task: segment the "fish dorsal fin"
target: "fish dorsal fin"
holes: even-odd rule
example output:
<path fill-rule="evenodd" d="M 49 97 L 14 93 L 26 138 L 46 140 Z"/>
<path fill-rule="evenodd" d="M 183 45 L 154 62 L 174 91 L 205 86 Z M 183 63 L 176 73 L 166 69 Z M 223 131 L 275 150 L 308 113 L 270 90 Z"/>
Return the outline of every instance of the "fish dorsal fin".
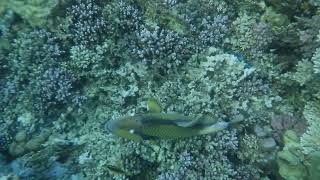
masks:
<path fill-rule="evenodd" d="M 147 103 L 147 108 L 150 113 L 159 113 L 163 110 L 162 109 L 157 100 L 152 98 L 148 100 Z"/>

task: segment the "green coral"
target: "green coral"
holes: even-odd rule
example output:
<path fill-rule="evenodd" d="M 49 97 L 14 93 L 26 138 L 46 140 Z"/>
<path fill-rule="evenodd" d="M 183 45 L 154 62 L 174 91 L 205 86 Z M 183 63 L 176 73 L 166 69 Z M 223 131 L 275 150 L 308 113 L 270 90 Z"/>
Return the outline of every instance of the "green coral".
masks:
<path fill-rule="evenodd" d="M 317 27 L 318 23 L 314 23 L 314 29 L 310 29 L 301 33 L 306 36 L 306 32 L 309 32 L 306 38 L 301 37 L 301 40 L 310 43 L 307 47 L 313 47 L 304 52 L 307 54 L 300 60 L 296 64 L 295 72 L 286 73 L 285 77 L 290 80 L 287 82 L 292 83 L 290 86 L 298 84 L 293 96 L 298 98 L 292 98 L 294 102 L 291 106 L 297 108 L 306 122 L 307 126 L 305 131 L 300 138 L 292 131 L 287 132 L 284 137 L 284 141 L 285 145 L 282 151 L 278 153 L 279 174 L 286 179 L 308 179 L 312 180 L 319 179 L 319 154 L 320 150 L 319 148 L 320 144 L 319 123 L 320 123 L 319 90 L 320 83 L 318 75 L 319 71 L 319 48 L 318 41 L 308 42 L 309 36 L 312 36 L 314 31 L 318 31 Z M 312 17 L 316 19 L 318 17 Z"/>
<path fill-rule="evenodd" d="M 309 177 L 307 177 L 311 180 L 316 180 L 320 178 L 320 151 L 314 151 L 316 152 L 309 153 L 307 157 L 306 158 L 306 164 L 305 162 L 307 169 L 308 167 Z"/>
<path fill-rule="evenodd" d="M 260 149 L 258 139 L 257 137 L 253 135 L 245 134 L 243 138 L 241 139 L 240 144 L 240 150 L 238 153 L 238 157 L 243 161 L 249 161 L 250 163 L 254 163 L 259 162 L 260 158 L 261 160 Z"/>
<path fill-rule="evenodd" d="M 289 23 L 289 18 L 284 14 L 277 13 L 272 7 L 266 7 L 265 12 L 262 17 L 261 17 L 263 21 L 267 22 L 272 24 L 273 28 L 275 28 L 275 30 L 278 30 L 282 28 L 283 27 L 287 26 Z"/>
<path fill-rule="evenodd" d="M 0 6 L 7 10 L 11 10 L 18 14 L 20 16 L 27 21 L 33 26 L 41 26 L 47 23 L 47 18 L 50 14 L 52 9 L 58 5 L 59 1 L 57 0 L 34 0 L 30 1 L 18 0 L 14 0 L 10 1 L 1 1 Z"/>
<path fill-rule="evenodd" d="M 320 152 L 320 106 L 319 102 L 310 102 L 305 106 L 304 111 L 304 116 L 306 119 L 308 124 L 308 128 L 301 138 L 301 143 L 303 150 L 304 153 L 307 154 L 314 152 Z"/>
<path fill-rule="evenodd" d="M 313 69 L 314 73 L 318 74 L 319 72 L 320 74 L 320 48 L 317 48 L 311 60 L 313 63 Z M 318 36 L 318 41 L 320 41 L 320 32 Z"/>
<path fill-rule="evenodd" d="M 281 150 L 278 154 L 278 158 L 277 162 L 279 166 L 279 171 L 280 175 L 286 179 L 291 180 L 296 180 L 303 179 L 307 178 L 307 168 L 304 166 L 303 161 L 304 156 L 300 148 L 299 139 L 296 134 L 292 131 L 287 131 L 284 136 L 284 140 L 285 146 L 282 151 Z"/>
<path fill-rule="evenodd" d="M 313 66 L 312 62 L 311 62 L 307 60 L 301 60 L 303 61 L 299 61 L 297 65 L 297 69 L 293 77 L 295 81 L 299 82 L 300 85 L 303 85 L 312 81 L 313 77 L 313 73 L 312 68 L 313 70 Z"/>
<path fill-rule="evenodd" d="M 307 142 L 303 142 L 308 140 L 308 134 L 303 135 L 301 139 L 301 145 L 300 140 L 298 136 L 292 131 L 287 131 L 284 136 L 284 140 L 285 146 L 282 151 L 278 152 L 278 160 L 277 160 L 279 167 L 279 172 L 282 177 L 289 180 L 294 180 L 303 179 L 314 180 L 319 179 L 320 175 L 319 171 L 320 165 L 319 167 L 320 157 L 320 152 L 317 148 L 319 146 L 308 147 L 306 143 L 306 146 L 303 145 Z M 316 144 L 318 142 L 317 135 L 311 138 L 314 139 Z M 312 149 L 312 151 L 308 150 Z"/>

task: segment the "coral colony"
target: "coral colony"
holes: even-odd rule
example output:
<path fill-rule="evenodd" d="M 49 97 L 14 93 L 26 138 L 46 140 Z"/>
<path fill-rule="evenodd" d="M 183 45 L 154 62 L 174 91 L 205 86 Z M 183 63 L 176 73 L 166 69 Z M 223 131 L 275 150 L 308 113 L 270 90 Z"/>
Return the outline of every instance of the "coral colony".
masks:
<path fill-rule="evenodd" d="M 86 0 L 36 0 L 32 1 L 14 0 L 0 2 L 0 179 L 25 179 L 30 180 L 49 179 L 166 180 L 320 180 L 320 2 L 316 0 L 262 0 L 258 1 L 240 0 Z"/>

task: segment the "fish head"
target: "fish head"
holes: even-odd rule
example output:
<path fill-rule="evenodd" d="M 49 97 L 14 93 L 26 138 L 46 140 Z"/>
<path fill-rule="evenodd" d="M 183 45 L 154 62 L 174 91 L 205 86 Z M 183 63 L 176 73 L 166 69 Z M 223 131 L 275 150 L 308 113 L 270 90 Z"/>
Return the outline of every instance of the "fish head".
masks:
<path fill-rule="evenodd" d="M 114 119 L 110 120 L 106 123 L 105 128 L 108 132 L 124 138 L 136 141 L 141 141 L 142 139 L 142 137 L 135 132 L 137 132 L 141 129 L 142 125 L 141 121 L 135 116 L 128 116 L 118 119 Z"/>

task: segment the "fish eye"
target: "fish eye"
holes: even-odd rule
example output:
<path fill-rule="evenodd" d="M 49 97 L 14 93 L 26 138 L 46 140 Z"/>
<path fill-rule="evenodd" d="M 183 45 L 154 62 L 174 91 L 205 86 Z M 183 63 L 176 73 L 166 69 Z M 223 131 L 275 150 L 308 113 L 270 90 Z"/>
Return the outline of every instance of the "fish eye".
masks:
<path fill-rule="evenodd" d="M 130 129 L 129 132 L 129 133 L 134 134 L 134 129 Z"/>

